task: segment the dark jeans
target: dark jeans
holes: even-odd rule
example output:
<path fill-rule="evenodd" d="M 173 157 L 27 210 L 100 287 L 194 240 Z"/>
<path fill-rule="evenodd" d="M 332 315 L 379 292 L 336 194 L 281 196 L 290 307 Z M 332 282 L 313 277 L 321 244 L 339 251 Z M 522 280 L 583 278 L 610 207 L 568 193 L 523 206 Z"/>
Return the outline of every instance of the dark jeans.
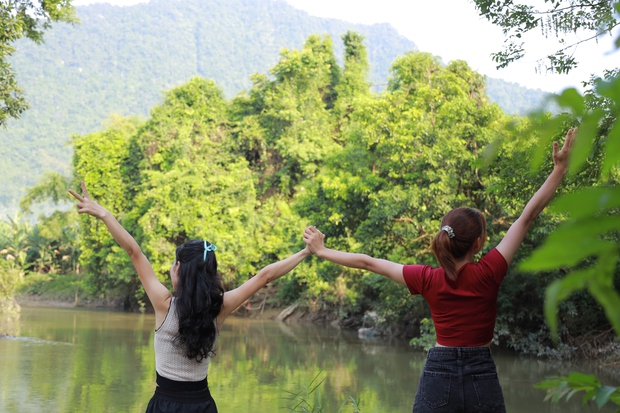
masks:
<path fill-rule="evenodd" d="M 434 347 L 429 350 L 426 363 L 421 377 L 413 408 L 413 413 L 424 413 L 428 412 L 439 413 L 472 413 L 476 412 L 491 413 L 505 413 L 504 399 L 497 375 L 496 367 L 489 347 Z"/>

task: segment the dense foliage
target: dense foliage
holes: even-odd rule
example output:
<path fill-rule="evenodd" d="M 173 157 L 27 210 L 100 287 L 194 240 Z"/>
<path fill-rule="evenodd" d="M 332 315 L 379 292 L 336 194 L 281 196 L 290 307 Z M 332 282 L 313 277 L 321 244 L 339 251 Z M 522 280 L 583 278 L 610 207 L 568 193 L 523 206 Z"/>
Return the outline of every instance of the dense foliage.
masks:
<path fill-rule="evenodd" d="M 527 270 L 537 270 L 570 269 L 567 274 L 550 284 L 546 290 L 544 311 L 546 320 L 556 341 L 563 326 L 559 321 L 561 311 L 565 308 L 571 308 L 575 296 L 585 296 L 584 291 L 599 303 L 617 338 L 620 337 L 620 296 L 618 289 L 620 268 L 618 261 L 620 240 L 618 236 L 620 225 L 617 214 L 620 204 L 619 172 L 620 150 L 620 69 L 606 71 L 605 79 L 595 78 L 590 83 L 591 89 L 583 95 L 572 89 L 567 89 L 557 98 L 557 102 L 571 111 L 573 115 L 581 120 L 581 128 L 570 166 L 570 172 L 575 176 L 586 163 L 594 165 L 593 183 L 559 199 L 553 208 L 557 213 L 567 214 L 570 218 L 548 237 L 540 248 L 520 266 Z M 554 377 L 538 384 L 539 388 L 547 389 L 547 399 L 557 402 L 564 397 L 569 398 L 575 393 L 584 391 L 583 404 L 593 399 L 599 408 L 607 404 L 620 405 L 620 387 L 604 385 L 592 375 L 572 373 L 564 377 Z M 557 127 L 557 119 L 542 121 L 542 128 L 551 129 Z M 590 317 L 585 317 L 584 323 L 591 322 Z"/>
<path fill-rule="evenodd" d="M 0 26 L 2 30 L 0 37 L 0 127 L 5 127 L 8 118 L 19 118 L 28 107 L 28 103 L 21 88 L 18 84 L 10 59 L 15 50 L 14 43 L 20 39 L 26 38 L 40 45 L 43 41 L 43 32 L 51 27 L 52 22 L 76 22 L 75 10 L 71 4 L 71 0 L 51 0 L 40 2 L 34 2 L 30 0 L 18 0 L 14 1 L 3 1 L 0 5 Z"/>
<path fill-rule="evenodd" d="M 71 164 L 72 148 L 67 143 L 73 134 L 84 134 L 100 130 L 110 114 L 131 115 L 147 117 L 151 108 L 160 102 L 163 91 L 185 83 L 194 75 L 214 80 L 229 99 L 241 91 L 252 88 L 251 74 L 265 73 L 267 68 L 275 64 L 282 48 L 300 48 L 311 33 L 326 33 L 336 39 L 348 30 L 354 30 L 365 36 L 368 58 L 368 80 L 375 91 L 384 90 L 390 66 L 396 57 L 417 48 L 414 43 L 401 36 L 388 24 L 356 25 L 337 20 L 314 17 L 295 9 L 283 0 L 187 0 L 181 1 L 153 0 L 147 3 L 126 7 L 98 4 L 76 7 L 80 25 L 56 25 L 45 34 L 45 44 L 39 46 L 27 41 L 15 42 L 16 52 L 10 60 L 32 106 L 18 121 L 9 121 L 7 130 L 0 130 L 0 166 L 6 179 L 0 187 L 0 216 L 14 213 L 26 187 L 34 185 L 46 170 L 67 174 Z M 540 91 L 527 91 L 517 86 L 490 79 L 489 95 L 510 113 L 522 113 L 539 104 L 544 94 Z M 338 57 L 342 55 L 343 44 L 336 41 L 335 48 Z"/>
<path fill-rule="evenodd" d="M 311 35 L 301 50 L 285 50 L 269 75 L 252 76 L 253 86 L 247 93 L 228 101 L 214 82 L 197 77 L 169 91 L 147 120 L 114 117 L 102 131 L 75 137 L 72 185 L 85 179 L 94 198 L 110 209 L 137 239 L 165 283 L 175 246 L 189 239 L 204 237 L 218 245 L 218 259 L 226 287 L 236 286 L 261 267 L 302 247 L 301 235 L 305 225 L 314 224 L 327 234 L 327 245 L 406 263 L 435 263 L 429 245 L 443 214 L 455 206 L 475 206 L 487 214 L 490 240 L 484 251 L 494 247 L 551 169 L 549 144 L 542 172 L 531 174 L 527 163 L 539 135 L 557 139 L 574 121 L 567 117 L 554 130 L 540 129 L 537 121 L 507 116 L 485 94 L 485 79 L 459 60 L 443 66 L 436 56 L 412 51 L 394 61 L 387 90 L 372 93 L 367 76 L 369 65 L 362 37 L 352 31 L 343 36 L 344 65 L 338 65 L 330 36 Z M 406 289 L 377 275 L 348 269 L 313 259 L 304 263 L 277 284 L 279 304 L 302 303 L 314 311 L 324 311 L 353 325 L 371 310 L 379 327 L 394 334 L 417 335 L 421 320 L 428 316 L 428 308 L 421 297 L 411 297 Z M 37 261 L 42 255 L 25 236 L 18 240 L 10 228 L 28 225 L 17 218 L 3 226 L 5 245 L 12 247 L 13 262 L 25 271 L 59 271 L 63 264 L 76 266 L 72 251 L 79 250 L 80 271 L 86 271 L 89 290 L 102 296 L 121 295 L 131 307 L 147 302 L 130 262 L 99 221 L 82 217 L 76 238 L 74 211 L 42 218 L 35 228 L 55 228 L 55 251 L 66 251 L 67 258 Z M 523 273 L 516 265 L 511 268 L 500 293 L 496 340 L 526 353 L 568 355 L 573 338 L 610 327 L 601 309 L 588 295 L 572 296 L 562 309 L 560 329 L 564 347 L 552 351 L 550 335 L 543 318 L 544 287 L 564 274 L 561 268 L 541 274 Z M 585 168 L 568 179 L 562 191 L 593 185 L 603 168 L 608 183 L 618 182 L 617 165 L 605 166 L 600 148 L 595 149 Z M 515 261 L 528 257 L 566 215 L 546 213 L 539 218 Z M 24 209 L 46 196 L 60 196 L 55 188 L 65 182 L 60 176 L 49 175 L 44 183 L 32 188 L 23 202 Z"/>
<path fill-rule="evenodd" d="M 548 236 L 543 245 L 529 258 L 520 264 L 522 269 L 543 271 L 558 270 L 566 272 L 547 287 L 544 306 L 545 317 L 555 342 L 565 326 L 560 322 L 566 311 L 575 311 L 574 303 L 584 297 L 592 297 L 599 303 L 612 327 L 605 334 L 620 338 L 620 305 L 618 259 L 619 247 L 618 230 L 620 226 L 617 216 L 620 200 L 619 180 L 620 144 L 620 69 L 616 67 L 605 70 L 604 79 L 594 78 L 589 81 L 590 89 L 583 94 L 571 87 L 553 99 L 580 123 L 579 135 L 570 162 L 570 175 L 585 175 L 587 181 L 573 193 L 562 196 L 554 206 L 555 212 L 569 217 L 558 229 Z M 493 56 L 502 67 L 523 56 L 523 46 L 517 46 L 513 41 L 532 28 L 539 27 L 558 36 L 580 29 L 591 30 L 594 35 L 577 43 L 594 39 L 606 32 L 610 33 L 619 25 L 620 3 L 616 0 L 587 3 L 557 0 L 544 0 L 552 6 L 550 11 L 541 13 L 526 5 L 482 0 L 474 0 L 481 14 L 504 29 L 504 33 L 512 32 L 505 51 Z M 611 403 L 620 406 L 620 388 L 602 384 L 595 376 L 572 372 L 567 376 L 551 378 L 538 384 L 538 388 L 547 389 L 547 399 L 555 403 L 564 398 L 569 399 L 576 393 L 584 391 L 583 404 L 593 400 L 599 408 Z M 550 118 L 541 113 L 532 117 L 536 119 L 535 125 L 544 133 L 533 153 L 532 167 L 540 165 L 544 148 L 549 142 L 549 132 L 558 129 L 566 119 L 562 117 Z M 549 56 L 548 69 L 562 73 L 571 70 L 577 63 L 573 56 L 564 53 L 577 45 L 570 45 Z M 620 35 L 614 41 L 616 52 L 620 49 Z M 582 323 L 592 323 L 590 316 L 583 318 Z"/>

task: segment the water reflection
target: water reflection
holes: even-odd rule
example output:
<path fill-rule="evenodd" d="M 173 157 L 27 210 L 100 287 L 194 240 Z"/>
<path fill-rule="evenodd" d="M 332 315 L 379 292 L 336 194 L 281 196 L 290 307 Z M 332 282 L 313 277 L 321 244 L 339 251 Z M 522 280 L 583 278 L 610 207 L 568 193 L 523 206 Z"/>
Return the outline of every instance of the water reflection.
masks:
<path fill-rule="evenodd" d="M 326 412 L 336 412 L 348 395 L 360 399 L 363 413 L 382 412 L 411 412 L 417 384 L 425 359 L 425 354 L 413 352 L 403 341 L 378 339 L 360 340 L 355 332 L 343 331 L 327 326 L 288 325 L 274 322 L 231 318 L 223 328 L 217 346 L 217 355 L 212 362 L 209 378 L 211 390 L 221 412 L 266 412 L 285 411 L 287 392 L 298 392 L 320 372 L 326 379 L 321 389 L 321 398 L 329 403 Z M 0 339 L 0 412 L 143 412 L 154 389 L 153 316 L 112 312 L 61 309 L 22 308 L 20 339 Z M 532 388 L 532 384 L 549 375 L 566 374 L 573 369 L 591 373 L 593 367 L 537 360 L 494 351 L 509 412 L 570 412 L 597 411 L 595 407 L 581 406 L 579 401 L 555 407 L 543 402 L 544 393 Z M 601 369 L 595 373 L 609 384 L 620 385 L 617 370 Z"/>
<path fill-rule="evenodd" d="M 20 307 L 12 297 L 3 297 L 4 294 L 0 294 L 0 336 L 8 335 L 12 336 L 16 336 L 20 334 L 19 328 L 20 312 Z"/>

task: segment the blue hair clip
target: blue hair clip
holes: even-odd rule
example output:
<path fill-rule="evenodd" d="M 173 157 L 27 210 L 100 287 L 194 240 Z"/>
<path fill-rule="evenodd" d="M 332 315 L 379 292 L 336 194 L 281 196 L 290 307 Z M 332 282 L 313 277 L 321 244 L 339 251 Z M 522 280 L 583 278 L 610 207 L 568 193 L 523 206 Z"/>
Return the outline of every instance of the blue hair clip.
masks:
<path fill-rule="evenodd" d="M 205 239 L 204 242 L 204 246 L 203 261 L 206 261 L 206 256 L 208 251 L 216 251 L 217 249 L 217 247 L 213 244 L 209 244 L 207 247 L 207 243 Z"/>

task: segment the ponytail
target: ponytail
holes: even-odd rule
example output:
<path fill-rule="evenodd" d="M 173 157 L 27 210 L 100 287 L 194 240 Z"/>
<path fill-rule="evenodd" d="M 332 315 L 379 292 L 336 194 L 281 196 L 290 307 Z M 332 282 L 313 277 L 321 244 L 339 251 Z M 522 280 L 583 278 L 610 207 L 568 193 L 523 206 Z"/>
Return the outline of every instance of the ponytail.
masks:
<path fill-rule="evenodd" d="M 440 230 L 435 236 L 431 244 L 432 250 L 441 267 L 443 268 L 445 273 L 451 281 L 455 281 L 457 278 L 457 274 L 456 261 L 451 252 L 451 240 L 446 231 Z"/>
<path fill-rule="evenodd" d="M 432 250 L 440 265 L 443 268 L 446 275 L 451 281 L 456 281 L 458 274 L 457 261 L 464 257 L 471 249 L 477 239 L 482 236 L 486 239 L 486 220 L 483 214 L 476 209 L 470 208 L 455 208 L 444 216 L 441 223 L 442 228 L 435 236 L 431 244 Z"/>

